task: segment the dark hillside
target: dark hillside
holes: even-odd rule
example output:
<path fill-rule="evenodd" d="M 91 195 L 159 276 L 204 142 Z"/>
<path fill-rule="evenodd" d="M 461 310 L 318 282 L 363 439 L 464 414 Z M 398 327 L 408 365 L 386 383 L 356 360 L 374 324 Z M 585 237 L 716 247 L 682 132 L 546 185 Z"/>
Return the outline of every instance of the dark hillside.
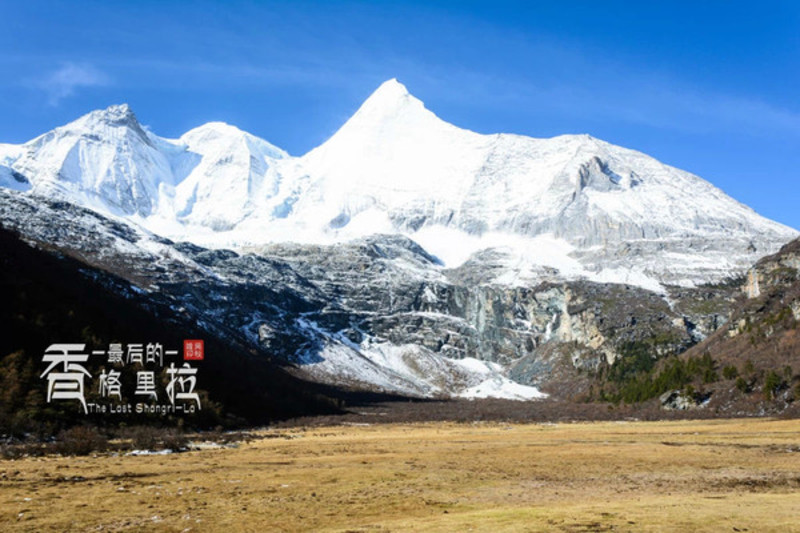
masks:
<path fill-rule="evenodd" d="M 98 424 L 142 421 L 118 416 L 112 419 L 98 415 L 86 415 L 72 402 L 45 403 L 46 380 L 39 377 L 46 367 L 42 360 L 45 349 L 53 343 L 87 343 L 87 350 L 106 349 L 111 342 L 134 343 L 160 342 L 167 349 L 183 349 L 183 339 L 205 339 L 205 360 L 198 363 L 197 385 L 203 399 L 203 410 L 184 421 L 195 427 L 213 427 L 219 425 L 260 424 L 296 416 L 338 412 L 341 401 L 332 397 L 336 392 L 291 376 L 280 366 L 239 346 L 211 338 L 170 307 L 165 299 L 136 291 L 128 282 L 70 258 L 31 247 L 8 230 L 0 229 L 0 321 L 5 332 L 0 338 L 0 432 L 38 432 L 48 434 L 64 426 L 90 419 Z M 87 367 L 95 379 L 105 361 L 101 358 L 88 363 Z M 87 401 L 96 394 L 96 380 L 87 381 Z M 156 423 L 176 424 L 176 419 L 159 415 Z"/>

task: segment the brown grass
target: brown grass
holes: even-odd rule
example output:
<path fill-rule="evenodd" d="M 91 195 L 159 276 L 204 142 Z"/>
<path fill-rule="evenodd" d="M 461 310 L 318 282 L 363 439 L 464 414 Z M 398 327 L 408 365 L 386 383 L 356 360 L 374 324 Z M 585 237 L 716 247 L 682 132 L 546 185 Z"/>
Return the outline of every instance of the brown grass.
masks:
<path fill-rule="evenodd" d="M 219 449 L 164 456 L 42 457 L 0 462 L 0 530 L 15 531 L 401 531 L 800 531 L 800 420 L 715 420 L 711 421 L 613 422 L 563 424 L 435 423 L 282 429 L 263 432 L 266 438 L 241 444 L 238 449 Z"/>

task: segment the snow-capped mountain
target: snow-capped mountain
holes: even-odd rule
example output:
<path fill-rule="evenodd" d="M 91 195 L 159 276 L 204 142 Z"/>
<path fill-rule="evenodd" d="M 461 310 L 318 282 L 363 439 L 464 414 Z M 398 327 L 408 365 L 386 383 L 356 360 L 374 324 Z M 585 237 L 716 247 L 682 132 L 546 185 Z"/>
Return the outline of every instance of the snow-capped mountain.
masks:
<path fill-rule="evenodd" d="M 174 185 L 174 176 L 168 159 L 139 124 L 128 105 L 121 105 L 90 113 L 71 123 L 47 133 L 19 147 L 17 154 L 10 166 L 31 183 L 34 192 L 47 196 L 62 196 L 82 205 L 121 215 L 150 216 L 156 211 L 162 187 Z"/>
<path fill-rule="evenodd" d="M 762 217 L 703 180 L 640 153 L 579 134 L 540 139 L 508 134 L 482 135 L 443 122 L 394 79 L 383 84 L 327 142 L 298 158 L 226 123 L 208 123 L 173 139 L 161 138 L 142 126 L 126 104 L 94 112 L 21 145 L 0 145 L 0 225 L 39 247 L 72 256 L 95 268 L 123 277 L 134 287 L 161 300 L 215 337 L 231 340 L 299 368 L 303 376 L 330 383 L 421 396 L 540 398 L 539 385 L 572 386 L 577 371 L 614 363 L 632 342 L 647 346 L 656 356 L 683 351 L 725 323 L 736 285 L 691 286 L 743 273 L 757 258 L 774 251 L 798 232 Z"/>
<path fill-rule="evenodd" d="M 549 233 L 582 247 L 626 240 L 665 238 L 677 235 L 768 232 L 778 229 L 701 179 L 665 165 L 641 153 L 617 147 L 585 135 L 565 135 L 546 140 L 514 135 L 481 135 L 449 125 L 430 112 L 399 83 L 393 80 L 384 83 L 331 139 L 302 158 L 303 170 L 314 179 L 310 190 L 319 191 L 320 201 L 312 196 L 303 203 L 322 204 L 335 225 L 374 209 L 388 218 L 390 226 L 414 232 L 423 227 L 442 226 L 458 229 L 472 235 L 496 232 L 533 236 Z"/>
<path fill-rule="evenodd" d="M 252 209 L 258 205 L 258 199 L 274 194 L 279 178 L 274 169 L 276 160 L 287 158 L 288 154 L 267 142 L 229 125 L 217 122 L 203 125 L 186 133 L 174 144 L 162 143 L 174 151 L 176 143 L 179 150 L 171 157 L 176 170 L 177 185 L 172 203 L 174 216 L 183 223 L 190 225 L 202 225 L 220 231 L 232 228 Z"/>
<path fill-rule="evenodd" d="M 168 220 L 185 224 L 203 225 L 215 229 L 228 229 L 246 213 L 263 188 L 272 189 L 275 183 L 266 183 L 272 160 L 288 157 L 285 152 L 260 139 L 227 124 L 209 123 L 188 132 L 176 140 L 163 139 L 144 130 L 127 104 L 93 112 L 18 147 L 6 145 L 0 148 L 0 158 L 4 153 L 4 168 L 18 176 L 16 183 L 29 182 L 33 192 L 46 196 L 60 196 L 77 203 L 107 213 L 139 220 Z"/>
<path fill-rule="evenodd" d="M 795 236 L 796 231 L 763 218 L 698 177 L 663 164 L 646 155 L 583 135 L 565 135 L 545 140 L 509 134 L 484 135 L 458 128 L 439 119 L 395 79 L 383 83 L 331 139 L 302 157 L 294 157 L 265 141 L 224 123 L 210 123 L 191 130 L 178 139 L 163 139 L 144 129 L 126 104 L 94 112 L 20 146 L 0 145 L 0 185 L 68 199 L 80 205 L 133 220 L 159 234 L 212 246 L 242 247 L 275 242 L 333 243 L 380 233 L 408 235 L 450 267 L 457 267 L 482 250 L 494 249 L 499 274 L 489 281 L 504 284 L 530 283 L 554 268 L 560 278 L 627 282 L 655 289 L 662 283 L 694 284 L 732 275 Z"/>

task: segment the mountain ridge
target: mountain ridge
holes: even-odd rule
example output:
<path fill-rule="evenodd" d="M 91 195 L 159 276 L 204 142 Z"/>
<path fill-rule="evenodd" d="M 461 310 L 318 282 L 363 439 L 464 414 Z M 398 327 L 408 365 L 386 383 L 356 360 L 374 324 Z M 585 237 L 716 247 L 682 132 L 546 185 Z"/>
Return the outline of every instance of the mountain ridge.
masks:
<path fill-rule="evenodd" d="M 163 302 L 213 337 L 232 340 L 289 366 L 297 376 L 342 387 L 430 398 L 463 397 L 541 398 L 544 392 L 560 399 L 594 394 L 589 376 L 619 368 L 682 353 L 725 325 L 740 281 L 710 286 L 706 282 L 743 274 L 758 259 L 797 233 L 765 219 L 705 181 L 646 156 L 584 135 L 537 139 L 505 134 L 483 135 L 463 130 L 440 120 L 396 81 L 381 87 L 327 143 L 299 158 L 223 122 L 199 126 L 177 139 L 163 139 L 143 128 L 127 105 L 93 113 L 22 146 L 4 148 L 0 179 L 20 184 L 14 191 L 0 190 L 0 222 L 28 242 L 128 279 L 137 293 Z"/>
<path fill-rule="evenodd" d="M 506 274 L 488 282 L 505 283 L 511 268 L 521 284 L 541 280 L 541 266 L 553 268 L 561 278 L 629 282 L 650 288 L 666 283 L 695 285 L 739 274 L 757 259 L 797 235 L 797 231 L 764 218 L 699 177 L 664 164 L 640 152 L 612 145 L 588 135 L 563 135 L 543 140 L 514 134 L 481 134 L 459 128 L 440 119 L 394 78 L 382 84 L 329 140 L 298 158 L 263 140 L 226 123 L 213 122 L 191 129 L 177 139 L 163 139 L 143 128 L 127 103 L 91 113 L 23 144 L 0 146 L 0 185 L 64 199 L 134 222 L 164 236 L 213 247 L 259 246 L 270 242 L 335 243 L 378 233 L 407 235 L 453 269 L 472 255 L 491 248 L 502 255 Z"/>

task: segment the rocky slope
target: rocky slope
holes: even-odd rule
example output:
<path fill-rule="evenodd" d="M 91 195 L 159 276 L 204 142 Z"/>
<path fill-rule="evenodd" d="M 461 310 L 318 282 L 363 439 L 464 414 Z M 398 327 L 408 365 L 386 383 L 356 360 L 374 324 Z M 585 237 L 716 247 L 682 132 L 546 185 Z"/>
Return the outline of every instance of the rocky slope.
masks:
<path fill-rule="evenodd" d="M 747 273 L 746 281 L 728 324 L 690 351 L 687 356 L 707 353 L 715 360 L 721 382 L 705 386 L 712 393 L 710 407 L 732 411 L 753 412 L 756 406 L 763 411 L 787 408 L 800 397 L 800 238 L 787 244 L 777 253 L 762 259 Z"/>
<path fill-rule="evenodd" d="M 404 347 L 382 342 L 361 346 L 348 338 L 351 310 L 334 288 L 319 285 L 294 269 L 291 263 L 276 255 L 240 254 L 230 250 L 210 250 L 188 243 L 177 243 L 89 210 L 65 202 L 0 190 L 0 224 L 35 246 L 69 256 L 95 269 L 113 274 L 129 282 L 139 291 L 163 302 L 177 315 L 194 324 L 214 338 L 249 347 L 258 355 L 272 361 L 294 365 L 295 374 L 340 385 L 417 396 L 475 395 L 468 390 L 487 381 L 498 386 L 493 395 L 527 398 L 540 396 L 536 389 L 518 385 L 503 377 L 499 366 L 473 359 L 465 361 L 453 360 L 411 345 L 405 354 Z M 405 255 L 416 261 L 425 261 L 425 255 L 418 259 L 419 248 L 404 239 L 377 237 L 375 243 L 390 257 Z M 372 257 L 366 255 L 356 258 L 363 263 L 372 262 Z"/>
<path fill-rule="evenodd" d="M 220 338 L 197 324 L 193 316 L 175 309 L 167 295 L 147 292 L 106 270 L 92 267 L 82 260 L 55 253 L 51 244 L 40 250 L 24 242 L 11 231 L 0 229 L 0 320 L 4 325 L 4 334 L 0 340 L 0 433 L 5 443 L 10 435 L 22 438 L 30 435 L 51 436 L 66 425 L 95 423 L 104 427 L 148 423 L 210 429 L 218 426 L 255 425 L 298 416 L 340 412 L 340 405 L 351 398 L 339 391 L 297 379 L 274 361 L 251 354 L 252 347 L 229 337 Z M 192 363 L 198 370 L 196 386 L 201 398 L 202 410 L 184 416 L 179 422 L 175 416 L 152 416 L 130 412 L 111 416 L 93 413 L 86 414 L 72 402 L 46 402 L 46 386 L 41 377 L 43 352 L 50 344 L 66 342 L 87 343 L 87 349 L 107 348 L 111 342 L 160 342 L 167 349 L 181 346 L 184 338 L 204 337 L 207 359 Z M 87 402 L 102 402 L 98 389 L 98 377 L 103 369 L 108 369 L 106 357 L 91 356 L 86 365 L 92 376 L 87 381 L 85 391 Z M 123 387 L 133 390 L 135 373 L 122 372 Z"/>
<path fill-rule="evenodd" d="M 796 416 L 800 413 L 800 339 L 798 327 L 800 323 L 800 240 L 795 240 L 783 247 L 778 253 L 764 258 L 751 268 L 736 290 L 733 286 L 726 302 L 728 320 L 682 354 L 656 359 L 653 351 L 637 345 L 623 346 L 622 357 L 593 375 L 586 383 L 588 398 L 637 403 L 651 400 L 667 409 L 692 410 L 703 416 L 743 416 L 773 414 Z M 684 300 L 684 305 L 699 310 L 720 309 L 720 300 Z"/>
<path fill-rule="evenodd" d="M 800 364 L 800 338 L 797 334 L 797 327 L 800 320 L 800 238 L 785 245 L 778 253 L 763 258 L 748 271 L 730 323 L 694 349 L 710 351 L 723 363 L 742 362 L 749 357 L 758 366 L 765 368 Z"/>
<path fill-rule="evenodd" d="M 414 242 L 404 237 L 379 235 L 337 245 L 273 245 L 249 251 L 211 250 L 188 243 L 177 243 L 72 204 L 9 191 L 0 193 L 0 221 L 35 245 L 73 257 L 90 266 L 126 279 L 145 294 L 164 299 L 175 312 L 198 325 L 210 335 L 252 348 L 264 357 L 293 365 L 297 375 L 340 385 L 420 396 L 487 396 L 521 398 L 538 398 L 537 387 L 562 396 L 571 396 L 580 386 L 562 387 L 579 374 L 614 362 L 627 342 L 652 344 L 659 354 L 675 353 L 693 344 L 704 331 L 725 322 L 731 288 L 675 289 L 673 307 L 659 295 L 634 286 L 579 282 L 543 283 L 529 288 L 474 284 L 464 281 L 480 273 L 446 269 Z"/>

